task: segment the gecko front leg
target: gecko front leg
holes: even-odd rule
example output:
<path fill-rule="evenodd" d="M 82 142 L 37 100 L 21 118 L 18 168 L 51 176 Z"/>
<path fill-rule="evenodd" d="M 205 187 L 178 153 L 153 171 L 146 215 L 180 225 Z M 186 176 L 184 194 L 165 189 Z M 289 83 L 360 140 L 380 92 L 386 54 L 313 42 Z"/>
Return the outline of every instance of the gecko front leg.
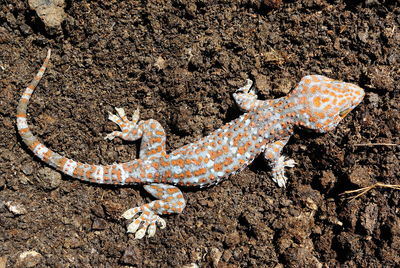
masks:
<path fill-rule="evenodd" d="M 143 139 L 141 141 L 139 157 L 140 159 L 157 157 L 162 156 L 166 154 L 165 144 L 166 140 L 166 135 L 164 129 L 158 121 L 151 119 L 143 121 L 139 121 L 139 108 L 133 114 L 131 122 L 127 117 L 123 108 L 116 108 L 118 115 L 109 114 L 109 119 L 115 123 L 120 127 L 121 131 L 114 131 L 106 136 L 105 139 L 113 140 L 115 137 L 119 137 L 124 140 L 129 141 L 135 141 L 139 139 Z"/>

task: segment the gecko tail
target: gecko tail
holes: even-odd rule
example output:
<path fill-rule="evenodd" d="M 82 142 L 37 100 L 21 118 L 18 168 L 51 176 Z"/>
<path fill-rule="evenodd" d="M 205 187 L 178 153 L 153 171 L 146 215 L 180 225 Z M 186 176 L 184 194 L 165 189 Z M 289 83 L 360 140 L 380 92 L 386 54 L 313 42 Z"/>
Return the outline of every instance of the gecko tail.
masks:
<path fill-rule="evenodd" d="M 25 90 L 18 104 L 17 111 L 17 126 L 18 132 L 26 146 L 40 159 L 52 167 L 70 176 L 84 181 L 88 181 L 103 184 L 124 184 L 125 178 L 121 178 L 121 171 L 122 164 L 108 165 L 96 165 L 81 163 L 63 156 L 53 151 L 43 144 L 31 131 L 27 122 L 27 110 L 29 101 L 34 91 L 44 74 L 49 62 L 51 54 L 50 48 L 47 53 L 47 56 L 37 74 Z"/>

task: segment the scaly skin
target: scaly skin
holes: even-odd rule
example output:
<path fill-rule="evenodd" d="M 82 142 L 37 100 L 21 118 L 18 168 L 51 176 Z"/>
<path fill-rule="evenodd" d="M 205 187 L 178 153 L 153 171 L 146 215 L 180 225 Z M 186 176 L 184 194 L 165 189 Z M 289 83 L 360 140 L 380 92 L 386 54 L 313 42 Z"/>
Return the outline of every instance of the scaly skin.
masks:
<path fill-rule="evenodd" d="M 108 134 L 105 138 L 111 140 L 116 137 L 129 141 L 141 139 L 140 158 L 129 162 L 110 165 L 93 165 L 81 163 L 62 156 L 46 147 L 31 132 L 27 123 L 27 108 L 30 97 L 43 75 L 49 61 L 51 52 L 49 51 L 43 65 L 31 83 L 24 92 L 17 109 L 17 123 L 18 131 L 24 142 L 35 155 L 54 168 L 74 178 L 101 184 L 144 184 L 144 189 L 157 199 L 147 204 L 127 210 L 123 215 L 126 219 L 132 219 L 132 223 L 128 226 L 128 232 L 135 233 L 135 238 L 140 239 L 147 233 L 150 238 L 155 234 L 156 226 L 165 227 L 165 221 L 158 215 L 182 212 L 186 203 L 182 193 L 177 186 L 196 186 L 203 187 L 215 184 L 221 180 L 241 170 L 251 163 L 255 157 L 262 153 L 272 169 L 272 178 L 280 187 L 284 187 L 287 179 L 284 174 L 284 167 L 293 167 L 295 163 L 292 159 L 285 160 L 280 151 L 288 141 L 295 126 L 305 127 L 319 132 L 326 132 L 334 129 L 343 118 L 363 100 L 364 90 L 353 84 L 336 81 L 320 75 L 311 75 L 303 77 L 297 87 L 287 96 L 272 100 L 258 100 L 255 92 L 251 88 L 252 83 L 249 79 L 246 85 L 235 92 L 233 96 L 237 104 L 246 113 L 196 142 L 184 146 L 168 154 L 165 148 L 166 134 L 160 123 L 154 120 L 139 121 L 139 110 L 134 113 L 132 120 L 128 120 L 122 107 L 116 109 L 118 115 L 109 114 L 109 119 L 117 124 L 121 130 Z"/>

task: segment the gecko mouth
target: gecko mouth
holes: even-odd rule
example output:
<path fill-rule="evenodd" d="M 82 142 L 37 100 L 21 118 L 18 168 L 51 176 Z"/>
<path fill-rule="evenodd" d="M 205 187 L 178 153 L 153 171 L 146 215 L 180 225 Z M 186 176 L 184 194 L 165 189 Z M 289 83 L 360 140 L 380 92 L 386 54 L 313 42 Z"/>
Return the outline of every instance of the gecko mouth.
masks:
<path fill-rule="evenodd" d="M 352 108 L 348 108 L 339 112 L 339 116 L 343 118 L 352 110 Z"/>

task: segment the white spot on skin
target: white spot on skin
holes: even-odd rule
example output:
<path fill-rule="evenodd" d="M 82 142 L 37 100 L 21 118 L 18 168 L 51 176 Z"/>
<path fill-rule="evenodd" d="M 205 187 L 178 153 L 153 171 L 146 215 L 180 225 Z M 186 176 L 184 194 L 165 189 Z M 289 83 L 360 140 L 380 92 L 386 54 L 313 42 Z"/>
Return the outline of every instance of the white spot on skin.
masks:
<path fill-rule="evenodd" d="M 183 171 L 182 170 L 180 167 L 174 166 L 172 170 L 173 172 L 174 173 L 179 174 Z"/>
<path fill-rule="evenodd" d="M 206 165 L 206 167 L 210 167 L 214 166 L 214 161 L 210 160 L 209 161 Z"/>
<path fill-rule="evenodd" d="M 28 126 L 26 118 L 22 117 L 18 117 L 17 120 L 18 129 L 28 128 Z"/>
<path fill-rule="evenodd" d="M 44 157 L 44 155 L 47 151 L 48 153 L 48 149 L 42 144 L 38 144 L 40 145 L 37 145 L 35 149 L 34 148 L 33 153 L 39 157 L 41 159 L 45 158 Z"/>
<path fill-rule="evenodd" d="M 94 179 L 100 183 L 104 182 L 103 181 L 103 175 L 104 173 L 103 166 L 96 166 L 96 171 L 92 174 L 94 175 L 92 175 Z M 123 181 L 124 184 L 126 179 L 126 178 L 124 178 Z"/>
<path fill-rule="evenodd" d="M 122 167 L 122 165 L 118 164 L 117 167 L 120 171 L 121 173 L 121 185 L 124 185 L 125 183 L 125 181 L 127 178 L 128 177 L 125 171 Z"/>
<path fill-rule="evenodd" d="M 63 170 L 64 173 L 68 175 L 73 177 L 73 172 L 75 169 L 77 165 L 77 162 L 76 162 L 72 160 L 68 159 L 64 165 Z"/>

